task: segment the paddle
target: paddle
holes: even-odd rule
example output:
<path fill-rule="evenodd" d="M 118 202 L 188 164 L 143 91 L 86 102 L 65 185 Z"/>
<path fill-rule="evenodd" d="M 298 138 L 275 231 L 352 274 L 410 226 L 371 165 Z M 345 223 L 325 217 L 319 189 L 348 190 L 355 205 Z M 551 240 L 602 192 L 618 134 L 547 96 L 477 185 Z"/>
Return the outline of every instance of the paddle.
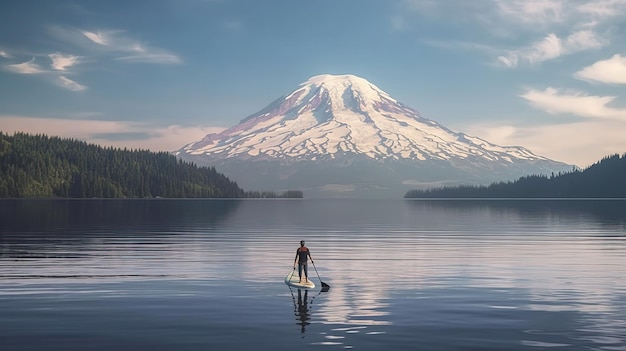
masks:
<path fill-rule="evenodd" d="M 314 268 L 322 286 L 322 291 L 326 292 L 327 291 L 330 289 L 330 286 L 322 281 L 316 268 L 313 260 L 310 261 L 313 263 Z"/>
<path fill-rule="evenodd" d="M 289 281 L 295 272 L 296 268 L 296 267 L 294 266 L 293 270 L 290 275 L 289 277 Z"/>

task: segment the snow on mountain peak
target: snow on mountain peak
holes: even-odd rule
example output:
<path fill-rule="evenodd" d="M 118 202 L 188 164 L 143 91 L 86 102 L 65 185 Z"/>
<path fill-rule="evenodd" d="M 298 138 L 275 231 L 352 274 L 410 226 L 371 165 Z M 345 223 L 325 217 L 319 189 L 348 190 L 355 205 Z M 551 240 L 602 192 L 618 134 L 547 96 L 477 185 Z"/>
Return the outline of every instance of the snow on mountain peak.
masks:
<path fill-rule="evenodd" d="M 431 120 L 421 117 L 417 111 L 402 104 L 365 79 L 352 75 L 335 75 L 325 74 L 312 77 L 298 86 L 294 91 L 278 99 L 259 112 L 248 117 L 236 125 L 218 134 L 209 134 L 204 139 L 187 145 L 177 152 L 192 155 L 204 155 L 216 159 L 237 158 L 256 158 L 309 160 L 353 154 L 364 155 L 372 159 L 447 160 L 477 158 L 491 161 L 510 162 L 515 159 L 536 160 L 546 160 L 521 147 L 501 147 L 480 139 L 453 132 Z"/>
<path fill-rule="evenodd" d="M 396 99 L 391 98 L 387 93 L 365 79 L 354 75 L 336 75 L 324 74 L 309 78 L 306 82 L 300 84 L 300 89 L 293 92 L 296 93 L 301 90 L 309 91 L 316 90 L 327 92 L 329 98 L 332 103 L 332 107 L 337 110 L 346 109 L 355 109 L 359 104 L 368 105 L 377 101 L 385 100 L 393 103 L 397 103 Z"/>
<path fill-rule="evenodd" d="M 372 92 L 387 96 L 389 95 L 365 79 L 357 76 L 346 74 L 348 75 L 336 75 L 324 74 L 309 78 L 306 82 L 302 83 L 301 86 L 311 85 L 318 87 L 323 87 L 329 90 L 339 90 L 352 89 L 353 91 L 366 92 Z"/>

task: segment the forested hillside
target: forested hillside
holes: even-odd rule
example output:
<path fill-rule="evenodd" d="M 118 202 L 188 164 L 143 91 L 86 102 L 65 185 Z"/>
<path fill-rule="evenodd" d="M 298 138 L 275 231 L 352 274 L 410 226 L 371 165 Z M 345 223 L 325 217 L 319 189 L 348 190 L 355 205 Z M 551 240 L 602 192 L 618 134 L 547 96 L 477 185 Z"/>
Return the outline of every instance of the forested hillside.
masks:
<path fill-rule="evenodd" d="M 626 155 L 620 156 L 616 154 L 604 158 L 600 161 L 583 170 L 573 170 L 569 172 L 549 176 L 537 175 L 532 175 L 520 178 L 516 181 L 495 183 L 488 186 L 467 186 L 447 187 L 424 190 L 413 190 L 406 193 L 405 198 L 626 198 Z"/>
<path fill-rule="evenodd" d="M 211 167 L 198 167 L 193 164 L 177 160 L 174 155 L 164 152 L 155 153 L 147 151 L 106 148 L 76 140 L 20 133 L 10 135 L 0 132 L 0 197 L 9 198 L 40 197 L 97 198 L 139 198 L 154 197 L 177 198 L 225 198 L 244 197 L 248 195 L 235 183 Z"/>

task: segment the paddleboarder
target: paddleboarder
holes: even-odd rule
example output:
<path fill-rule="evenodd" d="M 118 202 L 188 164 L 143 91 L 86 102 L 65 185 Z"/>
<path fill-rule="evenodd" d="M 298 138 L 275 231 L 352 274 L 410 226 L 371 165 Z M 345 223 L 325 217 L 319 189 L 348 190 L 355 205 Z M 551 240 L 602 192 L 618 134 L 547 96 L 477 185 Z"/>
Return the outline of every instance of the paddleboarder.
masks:
<path fill-rule="evenodd" d="M 305 240 L 300 240 L 300 246 L 297 250 L 294 262 L 294 271 L 296 267 L 296 262 L 298 265 L 299 282 L 303 281 L 302 280 L 302 271 L 304 271 L 305 278 L 305 282 L 309 282 L 308 277 L 308 273 L 307 264 L 309 257 L 312 263 L 314 263 L 309 250 L 305 245 Z"/>

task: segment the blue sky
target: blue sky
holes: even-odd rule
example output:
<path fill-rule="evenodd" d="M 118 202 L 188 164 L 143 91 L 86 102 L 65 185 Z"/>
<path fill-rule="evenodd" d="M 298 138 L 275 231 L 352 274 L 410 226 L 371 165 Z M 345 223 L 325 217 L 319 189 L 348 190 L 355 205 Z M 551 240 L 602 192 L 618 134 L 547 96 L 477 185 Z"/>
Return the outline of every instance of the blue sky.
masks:
<path fill-rule="evenodd" d="M 365 78 L 400 101 L 454 131 L 470 134 L 500 145 L 521 145 L 540 155 L 585 167 L 605 156 L 626 150 L 626 0 L 327 0 L 305 1 L 283 0 L 162 0 L 108 1 L 26 0 L 2 3 L 0 9 L 0 130 L 7 132 L 21 131 L 75 138 L 99 144 L 170 152 L 211 132 L 230 127 L 290 91 L 309 78 L 321 74 L 352 74 Z"/>

